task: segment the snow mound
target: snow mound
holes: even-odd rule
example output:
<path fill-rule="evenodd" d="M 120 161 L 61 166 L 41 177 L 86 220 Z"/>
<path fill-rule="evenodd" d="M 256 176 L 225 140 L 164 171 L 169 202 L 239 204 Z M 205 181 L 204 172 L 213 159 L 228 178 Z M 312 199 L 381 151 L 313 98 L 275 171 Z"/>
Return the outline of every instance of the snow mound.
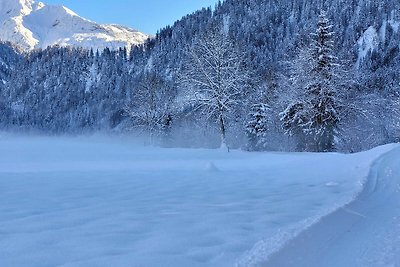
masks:
<path fill-rule="evenodd" d="M 330 187 L 335 187 L 339 185 L 338 183 L 334 182 L 329 182 L 325 184 L 325 186 Z"/>
<path fill-rule="evenodd" d="M 218 172 L 220 171 L 215 165 L 213 162 L 208 162 L 210 163 L 207 163 L 205 170 L 209 172 Z"/>
<path fill-rule="evenodd" d="M 45 48 L 52 45 L 69 46 L 74 46 L 86 48 L 103 49 L 107 47 L 115 49 L 145 42 L 149 36 L 126 27 L 115 25 L 103 25 L 90 21 L 79 16 L 74 12 L 66 7 L 62 6 L 46 5 L 41 2 L 36 2 L 33 0 L 2 0 L 0 3 L 0 24 L 3 28 L 0 32 L 0 40 L 5 41 L 9 41 L 18 45 L 27 50 L 38 48 Z"/>

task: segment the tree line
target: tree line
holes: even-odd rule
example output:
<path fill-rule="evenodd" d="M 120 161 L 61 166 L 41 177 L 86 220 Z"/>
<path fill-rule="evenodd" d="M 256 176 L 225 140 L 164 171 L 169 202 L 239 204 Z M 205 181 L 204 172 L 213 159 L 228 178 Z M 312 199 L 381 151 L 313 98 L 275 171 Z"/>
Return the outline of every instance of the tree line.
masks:
<path fill-rule="evenodd" d="M 202 9 L 163 29 L 144 45 L 119 50 L 89 51 L 77 48 L 53 47 L 24 54 L 7 44 L 0 44 L 0 95 L 1 127 L 15 130 L 37 130 L 49 133 L 77 133 L 91 131 L 133 131 L 148 138 L 151 143 L 173 146 L 242 148 L 252 150 L 315 151 L 358 151 L 382 144 L 399 140 L 399 49 L 397 40 L 395 3 L 389 0 L 382 4 L 353 1 L 340 6 L 334 1 L 329 5 L 320 0 L 286 1 L 226 0 L 214 9 Z M 363 34 L 372 24 L 380 40 L 372 40 L 377 47 L 361 55 Z"/>

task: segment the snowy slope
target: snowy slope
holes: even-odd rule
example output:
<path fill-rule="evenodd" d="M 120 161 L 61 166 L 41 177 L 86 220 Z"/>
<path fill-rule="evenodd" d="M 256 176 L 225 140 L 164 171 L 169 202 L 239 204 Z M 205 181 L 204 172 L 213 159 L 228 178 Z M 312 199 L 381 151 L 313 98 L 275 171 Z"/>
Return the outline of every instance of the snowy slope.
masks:
<path fill-rule="evenodd" d="M 250 153 L 238 151 L 227 152 L 218 150 L 166 149 L 144 147 L 128 139 L 99 137 L 83 138 L 15 137 L 3 135 L 0 139 L 0 255 L 2 266 L 24 267 L 59 266 L 69 267 L 86 266 L 153 266 L 194 267 L 257 266 L 287 241 L 323 216 L 351 201 L 361 189 L 373 161 L 393 147 L 388 146 L 353 155 L 345 155 L 333 153 Z"/>
<path fill-rule="evenodd" d="M 106 47 L 115 48 L 143 43 L 149 36 L 139 32 L 125 27 L 114 25 L 103 25 L 84 19 L 65 7 L 48 5 L 32 0 L 0 0 L 0 40 L 5 41 L 9 41 L 18 45 L 27 50 L 37 48 L 45 48 L 50 45 L 60 45 L 65 46 L 70 45 L 88 48 L 95 48 L 102 49 Z"/>

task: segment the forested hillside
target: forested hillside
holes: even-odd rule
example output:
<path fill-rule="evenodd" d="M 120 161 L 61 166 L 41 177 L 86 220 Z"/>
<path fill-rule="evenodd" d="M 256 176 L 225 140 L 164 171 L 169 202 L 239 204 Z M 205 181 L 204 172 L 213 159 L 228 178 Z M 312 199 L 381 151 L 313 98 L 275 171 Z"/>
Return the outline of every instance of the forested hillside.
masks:
<path fill-rule="evenodd" d="M 400 136 L 400 50 L 400 7 L 396 0 L 371 1 L 361 0 L 346 1 L 328 0 L 277 1 L 269 0 L 227 0 L 212 9 L 203 9 L 185 17 L 173 25 L 164 28 L 146 44 L 128 49 L 98 51 L 56 47 L 21 54 L 9 44 L 0 44 L 0 126 L 10 130 L 36 130 L 48 133 L 76 133 L 96 131 L 133 131 L 149 137 L 151 142 L 164 145 L 205 146 L 215 147 L 220 145 L 257 150 L 356 151 L 399 140 Z"/>

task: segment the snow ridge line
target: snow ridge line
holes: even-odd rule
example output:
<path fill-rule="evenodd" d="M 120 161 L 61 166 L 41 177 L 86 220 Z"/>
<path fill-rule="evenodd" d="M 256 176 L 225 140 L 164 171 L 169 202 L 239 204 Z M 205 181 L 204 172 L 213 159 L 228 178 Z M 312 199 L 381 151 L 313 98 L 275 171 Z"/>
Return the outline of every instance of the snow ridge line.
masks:
<path fill-rule="evenodd" d="M 400 146 L 391 144 L 393 147 L 381 155 L 371 163 L 369 171 L 363 182 L 361 190 L 353 196 L 354 197 L 344 204 L 335 206 L 333 207 L 325 213 L 308 218 L 296 224 L 284 231 L 279 232 L 272 237 L 264 240 L 262 240 L 255 244 L 253 248 L 239 259 L 235 265 L 235 267 L 244 267 L 267 266 L 270 258 L 281 251 L 300 235 L 319 223 L 325 218 L 340 210 L 345 212 L 365 219 L 367 216 L 347 208 L 349 206 L 360 198 L 365 194 L 369 195 L 371 188 L 373 193 L 376 189 L 379 172 L 379 167 L 389 154 L 391 154 L 396 150 L 400 148 Z"/>

